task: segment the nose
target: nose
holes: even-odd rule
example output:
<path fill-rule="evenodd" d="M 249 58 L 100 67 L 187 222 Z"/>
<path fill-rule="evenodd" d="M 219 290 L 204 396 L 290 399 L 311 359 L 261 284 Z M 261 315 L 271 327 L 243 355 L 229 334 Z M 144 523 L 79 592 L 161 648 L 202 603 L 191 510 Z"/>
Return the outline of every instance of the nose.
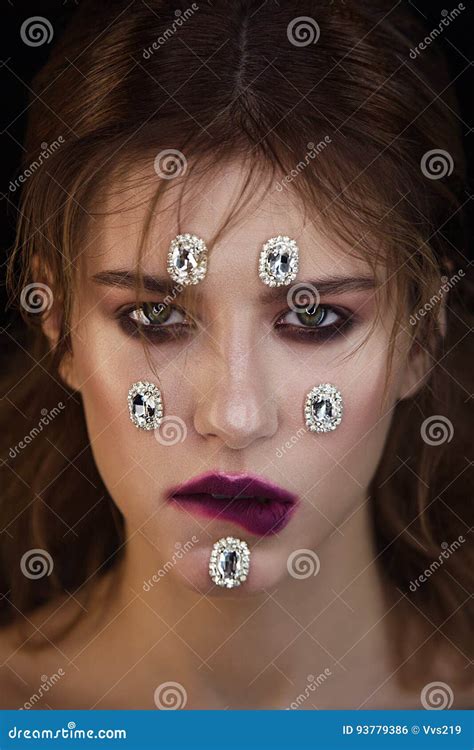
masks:
<path fill-rule="evenodd" d="M 205 394 L 199 401 L 196 407 L 194 419 L 194 427 L 199 434 L 207 438 L 218 438 L 228 447 L 235 450 L 242 450 L 258 440 L 272 437 L 278 429 L 278 417 L 276 400 L 271 388 L 271 382 L 265 367 L 263 353 L 258 351 L 258 346 L 251 349 L 249 342 L 226 344 L 225 351 L 217 354 L 215 365 L 207 370 L 207 381 L 204 388 Z"/>

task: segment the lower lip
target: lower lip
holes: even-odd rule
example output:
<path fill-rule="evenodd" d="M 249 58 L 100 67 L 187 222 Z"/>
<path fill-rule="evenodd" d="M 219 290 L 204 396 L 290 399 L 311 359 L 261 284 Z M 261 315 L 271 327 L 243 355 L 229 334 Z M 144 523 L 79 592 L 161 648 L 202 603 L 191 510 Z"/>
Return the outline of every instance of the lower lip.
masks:
<path fill-rule="evenodd" d="M 239 525 L 250 533 L 262 536 L 275 534 L 282 530 L 288 523 L 296 505 L 275 500 L 270 500 L 265 504 L 261 502 L 245 498 L 234 500 L 217 499 L 208 494 L 195 494 L 183 495 L 171 496 L 171 500 L 183 510 L 210 518 L 230 521 Z"/>

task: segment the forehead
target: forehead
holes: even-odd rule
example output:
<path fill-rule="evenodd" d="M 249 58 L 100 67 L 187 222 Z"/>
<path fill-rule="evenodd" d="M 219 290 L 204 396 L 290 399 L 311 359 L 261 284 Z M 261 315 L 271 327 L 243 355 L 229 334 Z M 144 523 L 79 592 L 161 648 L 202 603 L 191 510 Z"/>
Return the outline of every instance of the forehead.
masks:
<path fill-rule="evenodd" d="M 157 274 L 165 272 L 167 255 L 171 240 L 181 233 L 195 234 L 204 240 L 212 254 L 212 275 L 221 274 L 231 278 L 256 277 L 257 261 L 263 244 L 272 237 L 286 234 L 297 242 L 299 249 L 301 278 L 324 274 L 366 272 L 370 269 L 365 259 L 353 257 L 342 243 L 325 230 L 319 213 L 303 205 L 296 191 L 290 187 L 280 190 L 266 179 L 245 193 L 245 206 L 239 200 L 245 187 L 246 171 L 240 163 L 233 162 L 220 169 L 215 168 L 203 178 L 194 179 L 192 172 L 167 181 L 164 192 L 154 206 L 148 234 L 142 248 L 142 266 L 145 272 Z M 115 178 L 102 198 L 94 206 L 88 241 L 84 256 L 89 276 L 105 269 L 133 267 L 136 263 L 150 204 L 161 179 L 153 172 L 153 160 L 143 171 L 132 173 L 122 180 Z M 219 236 L 213 241 L 214 236 L 221 230 Z"/>

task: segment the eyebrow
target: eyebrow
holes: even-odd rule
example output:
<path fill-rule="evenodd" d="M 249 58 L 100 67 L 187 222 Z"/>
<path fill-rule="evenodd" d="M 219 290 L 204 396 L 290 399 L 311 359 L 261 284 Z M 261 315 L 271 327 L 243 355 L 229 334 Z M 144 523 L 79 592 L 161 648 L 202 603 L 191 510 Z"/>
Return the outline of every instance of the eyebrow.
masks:
<path fill-rule="evenodd" d="M 147 274 L 143 274 L 141 278 L 135 273 L 126 269 L 119 269 L 115 270 L 108 270 L 97 273 L 91 277 L 94 282 L 101 285 L 122 287 L 120 288 L 134 289 L 138 285 L 140 288 L 140 280 L 144 289 L 151 292 L 155 292 L 159 294 L 166 294 L 171 292 L 178 285 L 169 277 L 161 277 Z"/>
<path fill-rule="evenodd" d="M 276 300 L 286 297 L 292 286 L 300 288 L 303 293 L 305 288 L 310 289 L 314 286 L 320 296 L 327 296 L 350 292 L 372 290 L 377 286 L 375 279 L 371 276 L 362 276 L 350 277 L 333 275 L 319 279 L 294 281 L 292 285 L 276 287 L 271 287 L 261 293 L 260 299 L 263 304 L 270 304 Z"/>
<path fill-rule="evenodd" d="M 332 295 L 350 292 L 372 290 L 377 286 L 373 276 L 362 276 L 350 277 L 333 275 L 328 277 L 301 282 L 295 281 L 294 285 L 301 285 L 308 288 L 315 287 L 320 295 Z M 125 288 L 135 288 L 140 279 L 136 273 L 126 269 L 102 271 L 92 276 L 92 280 L 96 283 L 103 285 Z M 165 295 L 173 291 L 177 285 L 171 278 L 143 274 L 142 279 L 143 288 L 147 291 Z M 291 286 L 269 287 L 260 294 L 260 301 L 264 304 L 270 304 L 282 298 L 286 297 Z"/>

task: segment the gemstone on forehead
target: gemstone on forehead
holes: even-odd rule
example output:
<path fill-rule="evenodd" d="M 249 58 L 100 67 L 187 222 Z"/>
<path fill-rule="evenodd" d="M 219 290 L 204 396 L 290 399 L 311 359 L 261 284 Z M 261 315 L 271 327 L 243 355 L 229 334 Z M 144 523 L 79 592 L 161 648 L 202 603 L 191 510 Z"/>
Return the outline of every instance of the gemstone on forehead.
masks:
<path fill-rule="evenodd" d="M 264 244 L 259 257 L 259 275 L 263 282 L 271 287 L 286 285 L 290 284 L 296 277 L 298 270 L 299 251 L 296 242 L 288 237 L 279 235 L 270 239 Z"/>
<path fill-rule="evenodd" d="M 187 285 L 196 284 L 204 278 L 207 270 L 207 248 L 203 240 L 195 235 L 187 233 L 178 235 L 171 242 L 168 254 L 167 269 L 173 280 L 180 284 Z"/>
<path fill-rule="evenodd" d="M 163 420 L 163 407 L 161 393 L 158 387 L 154 384 L 147 381 L 138 381 L 130 387 L 128 394 L 128 402 L 130 418 L 136 427 L 147 430 L 153 430 L 158 428 Z"/>
<path fill-rule="evenodd" d="M 343 405 L 341 392 L 334 386 L 326 383 L 314 387 L 307 395 L 304 408 L 306 425 L 310 431 L 317 432 L 328 432 L 334 430 L 339 425 L 342 420 Z"/>
<path fill-rule="evenodd" d="M 230 588 L 238 586 L 247 579 L 249 570 L 250 556 L 250 552 L 246 542 L 234 537 L 229 536 L 219 539 L 213 546 L 209 563 L 209 574 L 211 578 L 218 586 Z"/>

